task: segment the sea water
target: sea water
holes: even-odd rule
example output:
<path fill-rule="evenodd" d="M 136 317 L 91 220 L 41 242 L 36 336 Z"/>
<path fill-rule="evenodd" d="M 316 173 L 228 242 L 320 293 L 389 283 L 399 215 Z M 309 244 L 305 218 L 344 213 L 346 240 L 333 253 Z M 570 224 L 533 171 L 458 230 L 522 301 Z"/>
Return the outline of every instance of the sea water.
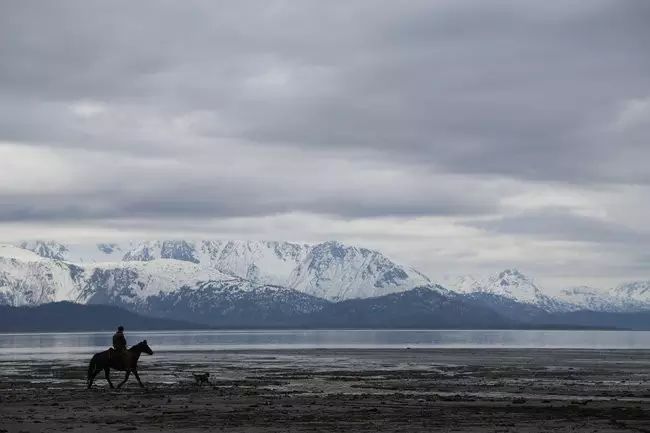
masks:
<path fill-rule="evenodd" d="M 544 330 L 238 330 L 174 331 L 126 331 L 129 345 L 146 339 L 153 350 L 159 353 L 243 350 L 328 349 L 422 349 L 445 348 L 557 348 L 580 349 L 650 349 L 650 331 Z M 112 332 L 11 333 L 0 334 L 0 360 L 38 359 L 69 359 L 82 358 L 110 347 Z"/>

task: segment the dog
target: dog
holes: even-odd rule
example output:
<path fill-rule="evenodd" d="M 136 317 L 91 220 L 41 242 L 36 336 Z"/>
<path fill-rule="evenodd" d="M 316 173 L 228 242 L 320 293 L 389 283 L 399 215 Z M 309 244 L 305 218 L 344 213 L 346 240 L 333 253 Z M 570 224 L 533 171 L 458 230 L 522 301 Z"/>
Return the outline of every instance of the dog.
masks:
<path fill-rule="evenodd" d="M 198 386 L 199 385 L 200 386 L 204 384 L 210 384 L 209 379 L 210 374 L 209 372 L 205 372 L 203 373 L 192 373 L 193 376 Z"/>

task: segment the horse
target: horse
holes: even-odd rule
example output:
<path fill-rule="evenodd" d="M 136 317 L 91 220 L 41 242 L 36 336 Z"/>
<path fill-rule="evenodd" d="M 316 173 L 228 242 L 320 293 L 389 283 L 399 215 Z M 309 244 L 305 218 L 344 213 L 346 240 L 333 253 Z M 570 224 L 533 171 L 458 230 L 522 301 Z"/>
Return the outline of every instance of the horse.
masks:
<path fill-rule="evenodd" d="M 109 374 L 111 368 L 115 370 L 126 371 L 126 375 L 123 381 L 116 388 L 120 388 L 128 379 L 132 372 L 139 383 L 140 387 L 144 388 L 137 371 L 137 364 L 140 356 L 143 352 L 153 356 L 153 351 L 148 345 L 146 339 L 128 349 L 125 353 L 121 353 L 111 349 L 95 354 L 91 359 L 88 369 L 87 384 L 87 388 L 90 389 L 93 383 L 95 376 L 103 369 L 105 373 L 105 377 L 109 384 L 112 390 L 114 387 Z"/>

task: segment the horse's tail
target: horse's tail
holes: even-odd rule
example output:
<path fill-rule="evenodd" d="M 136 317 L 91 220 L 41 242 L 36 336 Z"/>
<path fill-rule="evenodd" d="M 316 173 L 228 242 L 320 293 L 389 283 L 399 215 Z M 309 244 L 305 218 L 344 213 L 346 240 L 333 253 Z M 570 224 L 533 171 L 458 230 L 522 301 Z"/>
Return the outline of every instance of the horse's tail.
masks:
<path fill-rule="evenodd" d="M 91 358 L 88 369 L 87 382 L 88 383 L 90 382 L 91 378 L 94 375 L 96 368 L 97 361 L 96 363 L 97 354 L 96 354 Z"/>

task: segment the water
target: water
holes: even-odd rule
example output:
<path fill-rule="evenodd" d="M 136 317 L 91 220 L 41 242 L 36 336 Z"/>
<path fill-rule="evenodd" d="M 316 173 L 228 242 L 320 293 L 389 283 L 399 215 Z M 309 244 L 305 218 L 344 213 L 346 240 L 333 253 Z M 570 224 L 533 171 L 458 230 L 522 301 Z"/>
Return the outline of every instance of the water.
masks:
<path fill-rule="evenodd" d="M 255 331 L 169 331 L 127 332 L 130 345 L 145 339 L 157 354 L 234 350 L 326 349 L 448 348 L 560 348 L 583 349 L 650 349 L 650 332 L 640 331 L 572 331 L 512 330 L 281 330 Z M 0 334 L 0 360 L 85 359 L 90 354 L 105 350 L 111 343 L 112 332 L 86 332 L 82 333 L 38 333 Z"/>

